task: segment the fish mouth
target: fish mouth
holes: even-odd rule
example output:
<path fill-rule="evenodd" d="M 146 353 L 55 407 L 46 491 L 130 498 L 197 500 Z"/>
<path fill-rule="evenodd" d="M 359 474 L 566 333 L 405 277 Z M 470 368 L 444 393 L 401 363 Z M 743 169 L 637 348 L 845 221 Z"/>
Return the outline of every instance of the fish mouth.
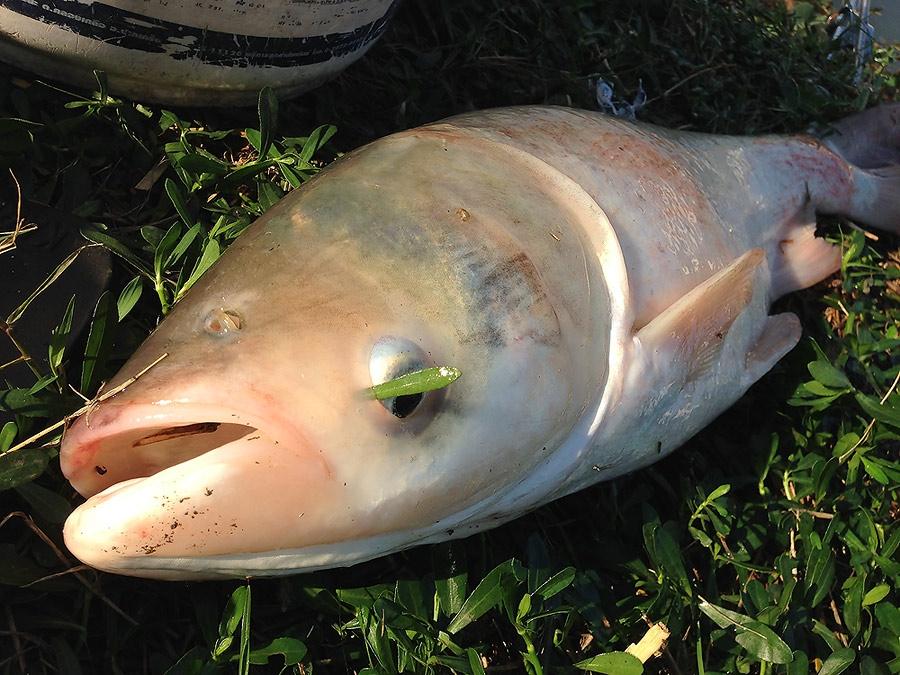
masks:
<path fill-rule="evenodd" d="M 141 404 L 106 405 L 93 412 L 88 412 L 71 427 L 64 437 L 60 453 L 61 468 L 64 475 L 81 495 L 88 498 L 122 482 L 149 477 L 239 440 L 261 433 L 259 422 L 240 412 L 223 409 L 215 406 L 173 404 Z"/>
<path fill-rule="evenodd" d="M 62 532 L 68 549 L 80 560 L 96 568 L 117 573 L 166 578 L 205 577 L 209 559 L 223 555 L 241 555 L 304 544 L 310 533 L 304 513 L 311 515 L 317 507 L 324 508 L 331 469 L 300 428 L 280 421 L 275 411 L 261 409 L 258 415 L 218 405 L 167 401 L 159 403 L 107 402 L 78 420 L 65 435 L 60 454 L 62 472 L 87 500 L 71 513 Z M 177 572 L 159 572 L 158 561 L 169 559 Z"/>

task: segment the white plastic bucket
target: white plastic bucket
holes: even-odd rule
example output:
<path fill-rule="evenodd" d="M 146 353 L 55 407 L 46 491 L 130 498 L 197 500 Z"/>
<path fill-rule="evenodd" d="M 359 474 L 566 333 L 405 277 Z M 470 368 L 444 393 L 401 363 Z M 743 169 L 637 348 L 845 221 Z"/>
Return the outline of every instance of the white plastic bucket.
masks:
<path fill-rule="evenodd" d="M 94 87 L 93 69 L 106 71 L 111 91 L 139 100 L 191 105 L 228 105 L 253 103 L 260 88 L 271 85 L 282 98 L 298 94 L 324 82 L 361 57 L 383 32 L 396 4 L 394 0 L 0 0 L 0 58 L 41 76 Z"/>

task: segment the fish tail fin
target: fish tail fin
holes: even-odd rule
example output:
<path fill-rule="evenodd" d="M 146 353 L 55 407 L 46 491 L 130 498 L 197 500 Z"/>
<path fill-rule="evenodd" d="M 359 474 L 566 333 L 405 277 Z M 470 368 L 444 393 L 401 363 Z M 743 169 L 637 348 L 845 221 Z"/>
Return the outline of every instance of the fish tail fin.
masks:
<path fill-rule="evenodd" d="M 857 171 L 855 190 L 852 196 L 849 216 L 869 226 L 900 235 L 900 164 L 873 169 Z"/>
<path fill-rule="evenodd" d="M 900 102 L 881 105 L 850 116 L 836 122 L 821 137 L 822 142 L 851 164 L 862 169 L 871 169 L 900 164 Z"/>
<path fill-rule="evenodd" d="M 849 165 L 852 182 L 852 191 L 844 208 L 835 210 L 865 225 L 900 234 L 900 103 L 882 105 L 851 116 L 836 123 L 822 139 L 823 143 L 842 158 Z"/>

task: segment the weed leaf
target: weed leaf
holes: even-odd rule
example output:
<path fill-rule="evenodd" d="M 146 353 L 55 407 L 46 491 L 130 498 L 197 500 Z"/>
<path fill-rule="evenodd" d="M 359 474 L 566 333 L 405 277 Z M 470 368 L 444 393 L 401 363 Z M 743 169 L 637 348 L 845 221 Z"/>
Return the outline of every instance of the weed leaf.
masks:
<path fill-rule="evenodd" d="M 748 616 L 735 612 L 701 599 L 698 606 L 700 610 L 721 628 L 727 628 L 731 626 L 741 626 L 753 623 L 754 620 Z"/>
<path fill-rule="evenodd" d="M 81 230 L 81 234 L 90 241 L 103 246 L 120 257 L 131 265 L 139 272 L 148 278 L 152 278 L 153 276 L 150 270 L 139 257 L 134 254 L 130 248 L 105 232 L 91 227 L 86 227 Z"/>
<path fill-rule="evenodd" d="M 610 675 L 640 675 L 644 672 L 643 663 L 634 655 L 624 652 L 608 652 L 574 664 L 575 669 Z"/>
<path fill-rule="evenodd" d="M 74 261 L 82 251 L 88 248 L 88 244 L 77 249 L 64 258 L 30 295 L 28 295 L 25 300 L 8 315 L 5 321 L 8 325 L 12 325 L 19 320 L 32 302 L 63 274 Z"/>
<path fill-rule="evenodd" d="M 890 585 L 885 583 L 886 584 L 880 584 L 874 587 L 864 594 L 862 601 L 862 606 L 869 606 L 878 603 L 885 598 L 889 594 L 891 589 Z"/>
<path fill-rule="evenodd" d="M 301 663 L 307 652 L 307 647 L 303 642 L 297 639 L 289 637 L 281 637 L 273 640 L 266 646 L 251 651 L 249 657 L 249 662 L 254 665 L 265 665 L 273 655 L 282 655 L 284 660 L 284 667 Z"/>
<path fill-rule="evenodd" d="M 847 389 L 851 388 L 851 384 L 844 373 L 827 361 L 819 360 L 818 361 L 810 362 L 807 367 L 811 375 L 820 383 L 830 388 L 837 389 Z"/>
<path fill-rule="evenodd" d="M 185 227 L 190 227 L 194 225 L 194 221 L 189 212 L 186 198 L 181 187 L 174 181 L 170 178 L 166 178 L 164 185 L 166 193 L 175 208 L 178 215 Z"/>
<path fill-rule="evenodd" d="M 251 626 L 250 622 L 251 612 L 251 590 L 249 580 L 244 587 L 245 591 L 243 604 L 240 619 L 241 630 L 238 660 L 238 675 L 248 675 L 250 668 L 250 649 L 249 645 Z"/>
<path fill-rule="evenodd" d="M 484 577 L 465 601 L 459 611 L 447 627 L 447 632 L 452 635 L 479 618 L 496 606 L 503 600 L 507 585 L 511 582 L 515 585 L 517 573 L 517 564 L 515 560 L 508 560 L 499 564 Z"/>
<path fill-rule="evenodd" d="M 122 290 L 117 301 L 117 315 L 120 322 L 128 315 L 138 302 L 141 296 L 143 288 L 142 278 L 136 275 Z"/>
<path fill-rule="evenodd" d="M 196 174 L 208 173 L 219 177 L 225 175 L 229 170 L 228 165 L 221 161 L 208 155 L 197 152 L 193 152 L 184 155 L 176 161 L 176 165 L 181 169 Z"/>
<path fill-rule="evenodd" d="M 0 453 L 6 452 L 12 445 L 17 435 L 18 430 L 15 421 L 9 421 L 0 426 Z"/>
<path fill-rule="evenodd" d="M 80 388 L 81 392 L 92 392 L 95 386 L 98 367 L 102 367 L 107 357 L 112 340 L 112 332 L 115 326 L 115 317 L 113 313 L 113 303 L 111 291 L 105 291 L 98 300 L 94 312 L 85 349 L 81 375 Z"/>
<path fill-rule="evenodd" d="M 177 295 L 177 299 L 183 297 L 187 292 L 218 259 L 221 255 L 222 251 L 220 245 L 213 239 L 208 240 L 200 257 L 194 267 L 190 275 L 180 288 Z"/>
<path fill-rule="evenodd" d="M 305 141 L 298 158 L 304 163 L 308 164 L 316 153 L 335 135 L 337 128 L 332 125 L 322 125 L 314 130 Z"/>
<path fill-rule="evenodd" d="M 879 421 L 891 426 L 896 429 L 900 429 L 900 410 L 895 403 L 900 400 L 900 396 L 894 395 L 882 404 L 877 398 L 857 393 L 856 399 L 865 412 Z"/>
<path fill-rule="evenodd" d="M 533 592 L 540 596 L 545 600 L 549 599 L 561 592 L 570 586 L 574 580 L 576 575 L 576 568 L 569 566 L 558 572 L 548 579 Z"/>
<path fill-rule="evenodd" d="M 74 294 L 70 300 L 59 324 L 52 330 L 50 343 L 48 347 L 48 360 L 52 373 L 57 377 L 63 360 L 68 339 L 71 332 L 74 309 L 76 299 Z"/>
<path fill-rule="evenodd" d="M 47 451 L 41 448 L 23 448 L 14 452 L 5 452 L 0 455 L 0 491 L 6 490 L 29 483 L 43 473 L 49 461 L 49 455 Z"/>
<path fill-rule="evenodd" d="M 693 590 L 685 568 L 680 548 L 668 529 L 662 526 L 657 526 L 653 531 L 653 542 L 655 557 L 668 577 L 672 579 L 686 595 L 691 596 Z"/>
<path fill-rule="evenodd" d="M 789 663 L 793 658 L 792 651 L 783 640 L 774 633 L 771 628 L 758 621 L 752 621 L 738 627 L 735 636 L 735 640 L 756 658 L 773 663 L 782 664 Z"/>
<path fill-rule="evenodd" d="M 259 132 L 260 132 L 259 153 L 260 158 L 264 159 L 268 156 L 268 152 L 273 140 L 278 114 L 278 100 L 271 87 L 264 87 L 260 92 L 258 100 Z"/>
<path fill-rule="evenodd" d="M 854 662 L 856 657 L 856 653 L 853 649 L 847 648 L 843 648 L 833 652 L 824 662 L 817 675 L 839 675 L 849 668 Z"/>
<path fill-rule="evenodd" d="M 219 637 L 232 637 L 240 624 L 248 599 L 248 585 L 243 585 L 237 587 L 232 593 L 222 615 L 219 626 Z"/>
<path fill-rule="evenodd" d="M 466 651 L 466 655 L 468 660 L 468 664 L 471 671 L 472 675 L 485 675 L 485 671 L 480 657 L 476 649 L 472 648 L 468 648 Z"/>
<path fill-rule="evenodd" d="M 446 578 L 434 580 L 438 607 L 447 617 L 458 613 L 463 605 L 467 588 L 467 573 L 460 573 Z"/>
<path fill-rule="evenodd" d="M 164 268 L 169 268 L 177 263 L 184 255 L 190 246 L 201 231 L 200 225 L 194 225 L 188 230 L 183 235 L 173 249 L 171 253 L 166 260 L 164 264 Z"/>

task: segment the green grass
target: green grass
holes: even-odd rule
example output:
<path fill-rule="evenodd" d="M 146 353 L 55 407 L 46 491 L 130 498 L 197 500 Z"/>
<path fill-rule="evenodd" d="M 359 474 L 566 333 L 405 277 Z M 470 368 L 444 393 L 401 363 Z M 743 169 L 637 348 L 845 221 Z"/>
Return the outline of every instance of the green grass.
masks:
<path fill-rule="evenodd" d="M 800 345 L 728 412 L 669 458 L 643 471 L 555 502 L 502 528 L 461 541 L 412 550 L 352 568 L 252 583 L 161 583 L 111 576 L 78 567 L 61 546 L 61 523 L 78 498 L 60 475 L 56 430 L 0 458 L 0 673 L 397 672 L 569 672 L 575 663 L 612 673 L 642 672 L 639 663 L 618 653 L 643 636 L 651 623 L 665 622 L 672 634 L 666 651 L 643 666 L 646 673 L 900 673 L 897 498 L 900 439 L 898 276 L 897 240 L 882 234 L 876 242 L 838 221 L 823 224 L 845 249 L 841 277 L 785 299 L 780 309 L 798 312 L 807 331 Z M 85 236 L 116 255 L 110 290 L 96 302 L 82 297 L 59 309 L 49 353 L 0 371 L 0 408 L 15 419 L 0 430 L 0 451 L 16 446 L 84 404 L 71 387 L 90 398 L 223 249 L 254 219 L 342 151 L 392 131 L 469 109 L 540 101 L 594 108 L 592 83 L 599 75 L 626 101 L 642 83 L 650 99 L 638 118 L 675 127 L 722 133 L 789 132 L 824 124 L 894 94 L 895 78 L 882 68 L 892 55 L 881 49 L 856 88 L 851 55 L 831 52 L 820 6 L 801 3 L 791 18 L 774 2 L 637 2 L 458 0 L 406 0 L 388 34 L 362 63 L 315 93 L 277 106 L 265 96 L 259 110 L 164 110 L 106 96 L 61 92 L 0 66 L 0 168 L 10 167 L 22 188 L 26 222 L 33 201 L 82 217 Z M 8 178 L 0 178 L 1 230 L 13 229 L 18 191 Z M 36 321 L 33 305 L 12 312 L 2 327 L 13 339 Z M 90 330 L 75 338 L 70 327 L 84 310 L 92 315 Z"/>

